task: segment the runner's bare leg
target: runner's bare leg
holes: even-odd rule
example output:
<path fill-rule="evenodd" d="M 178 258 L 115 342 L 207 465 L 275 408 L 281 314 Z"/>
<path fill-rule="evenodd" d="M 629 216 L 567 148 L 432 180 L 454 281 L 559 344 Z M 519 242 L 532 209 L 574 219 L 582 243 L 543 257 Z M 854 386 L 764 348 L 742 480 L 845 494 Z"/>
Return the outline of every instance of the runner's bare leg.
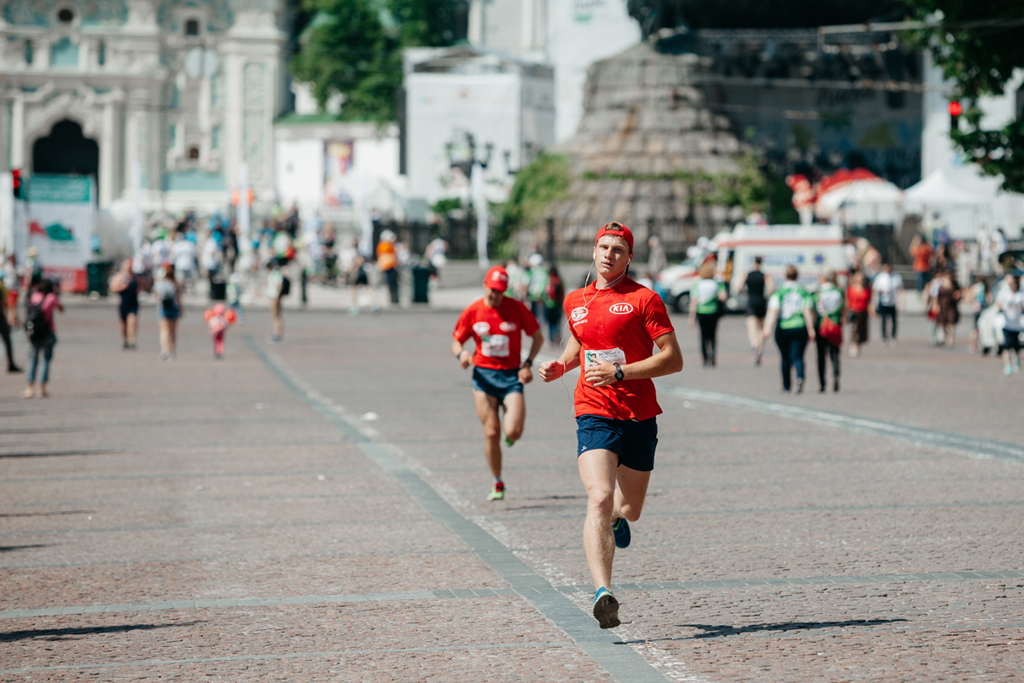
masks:
<path fill-rule="evenodd" d="M 595 589 L 603 587 L 610 588 L 612 566 L 615 552 L 614 539 L 611 523 L 615 513 L 617 456 L 614 452 L 603 449 L 596 449 L 582 453 L 578 459 L 579 474 L 588 496 L 588 505 L 583 537 L 584 548 Z"/>
<path fill-rule="evenodd" d="M 484 429 L 485 442 L 484 447 L 485 455 L 493 476 L 500 480 L 502 468 L 502 454 L 500 445 L 501 427 L 498 412 L 498 402 L 497 398 L 481 391 L 474 390 L 473 393 L 476 410 Z"/>
<path fill-rule="evenodd" d="M 512 441 L 517 441 L 522 435 L 524 427 L 526 414 L 525 402 L 523 393 L 518 392 L 514 392 L 506 395 L 504 399 L 505 412 L 503 423 L 506 437 Z"/>
<path fill-rule="evenodd" d="M 631 523 L 637 521 L 641 514 L 645 499 L 651 473 L 650 471 L 637 471 L 624 466 L 619 466 L 616 471 L 617 486 L 615 490 L 615 500 L 612 520 L 621 516 Z"/>

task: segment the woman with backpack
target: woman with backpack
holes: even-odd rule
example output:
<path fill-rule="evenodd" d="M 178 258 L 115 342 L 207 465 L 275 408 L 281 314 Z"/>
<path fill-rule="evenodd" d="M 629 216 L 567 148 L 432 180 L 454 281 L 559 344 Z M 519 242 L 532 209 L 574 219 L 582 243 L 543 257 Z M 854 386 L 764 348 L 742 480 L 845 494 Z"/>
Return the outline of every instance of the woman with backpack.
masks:
<path fill-rule="evenodd" d="M 44 279 L 37 284 L 29 296 L 27 303 L 25 330 L 30 344 L 29 360 L 30 360 L 26 388 L 22 394 L 23 398 L 31 398 L 35 395 L 34 386 L 40 353 L 42 353 L 43 361 L 39 385 L 39 398 L 49 397 L 46 388 L 49 378 L 49 366 L 52 359 L 53 349 L 57 341 L 54 322 L 54 310 L 65 311 L 59 300 L 54 282 Z"/>
<path fill-rule="evenodd" d="M 701 348 L 704 366 L 716 366 L 716 346 L 717 326 L 727 298 L 727 293 L 724 284 L 714 279 L 715 265 L 711 259 L 701 265 L 699 272 L 700 280 L 692 287 L 689 321 L 691 327 L 699 323 L 700 330 Z"/>
<path fill-rule="evenodd" d="M 153 290 L 158 302 L 158 311 L 160 335 L 161 359 L 165 360 L 176 358 L 176 330 L 178 321 L 183 314 L 181 303 L 182 285 L 177 282 L 175 275 L 175 270 L 173 264 L 166 264 L 162 269 L 160 278 L 154 283 Z"/>

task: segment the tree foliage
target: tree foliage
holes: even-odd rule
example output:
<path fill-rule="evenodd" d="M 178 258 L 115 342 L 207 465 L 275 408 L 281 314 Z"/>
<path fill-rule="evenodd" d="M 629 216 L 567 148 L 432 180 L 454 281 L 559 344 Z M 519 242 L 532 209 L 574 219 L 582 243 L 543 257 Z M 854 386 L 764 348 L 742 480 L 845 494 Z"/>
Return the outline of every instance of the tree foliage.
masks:
<path fill-rule="evenodd" d="M 1003 94 L 1016 69 L 1024 68 L 1024 6 L 1017 0 L 907 0 L 931 26 L 917 35 L 921 45 L 930 47 L 933 60 L 953 84 L 952 98 L 962 100 L 963 114 L 958 128 L 951 130 L 951 137 L 958 150 L 988 175 L 1003 175 L 1003 189 L 1024 193 L 1024 117 L 1018 93 L 1016 119 L 1000 129 L 985 129 L 979 99 L 986 96 Z"/>
<path fill-rule="evenodd" d="M 349 120 L 369 120 L 383 123 L 395 120 L 395 97 L 402 80 L 402 48 L 417 46 L 446 46 L 456 42 L 463 2 L 459 0 L 304 0 L 303 9 L 314 14 L 301 39 L 301 48 L 289 67 L 295 79 L 312 84 L 312 92 L 322 107 L 335 92 L 344 95 L 342 118 Z"/>
<path fill-rule="evenodd" d="M 501 207 L 498 224 L 494 232 L 493 239 L 496 244 L 506 241 L 516 230 L 533 228 L 543 217 L 543 213 L 551 202 L 565 196 L 571 180 L 568 158 L 562 155 L 541 153 L 531 163 L 516 174 L 515 181 L 508 198 Z"/>

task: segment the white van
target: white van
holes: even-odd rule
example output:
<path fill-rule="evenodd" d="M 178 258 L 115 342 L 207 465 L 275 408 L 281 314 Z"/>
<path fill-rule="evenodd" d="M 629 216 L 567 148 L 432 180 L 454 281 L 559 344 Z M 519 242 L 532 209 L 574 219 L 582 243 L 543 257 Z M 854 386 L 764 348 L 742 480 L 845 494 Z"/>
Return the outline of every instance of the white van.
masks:
<path fill-rule="evenodd" d="M 762 272 L 771 277 L 777 287 L 784 280 L 786 268 L 791 264 L 797 267 L 801 284 L 811 292 L 817 289 L 819 275 L 833 269 L 844 279 L 848 275 L 849 267 L 843 246 L 843 227 L 838 225 L 776 225 L 766 226 L 739 224 L 733 230 L 720 232 L 710 242 L 704 255 L 684 264 L 666 269 L 659 277 L 655 288 L 669 307 L 679 312 L 688 311 L 691 287 L 699 280 L 698 266 L 709 258 L 715 258 L 716 278 L 728 284 L 729 294 L 725 309 L 732 312 L 741 312 L 746 308 L 747 298 L 745 293 L 739 291 L 739 283 L 745 273 L 752 270 L 755 256 L 762 256 Z"/>

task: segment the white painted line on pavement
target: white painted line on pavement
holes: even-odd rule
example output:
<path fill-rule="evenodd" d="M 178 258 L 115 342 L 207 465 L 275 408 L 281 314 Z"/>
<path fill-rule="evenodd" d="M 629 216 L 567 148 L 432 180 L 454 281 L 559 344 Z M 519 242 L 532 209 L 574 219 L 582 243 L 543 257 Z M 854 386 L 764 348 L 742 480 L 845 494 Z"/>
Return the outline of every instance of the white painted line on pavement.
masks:
<path fill-rule="evenodd" d="M 902 439 L 920 445 L 943 448 L 960 452 L 976 458 L 993 458 L 1008 461 L 1020 465 L 1024 464 L 1024 448 L 1015 445 L 943 432 L 918 428 L 867 418 L 722 393 L 676 386 L 667 386 L 662 381 L 657 388 L 682 398 L 750 409 L 809 422 Z"/>

